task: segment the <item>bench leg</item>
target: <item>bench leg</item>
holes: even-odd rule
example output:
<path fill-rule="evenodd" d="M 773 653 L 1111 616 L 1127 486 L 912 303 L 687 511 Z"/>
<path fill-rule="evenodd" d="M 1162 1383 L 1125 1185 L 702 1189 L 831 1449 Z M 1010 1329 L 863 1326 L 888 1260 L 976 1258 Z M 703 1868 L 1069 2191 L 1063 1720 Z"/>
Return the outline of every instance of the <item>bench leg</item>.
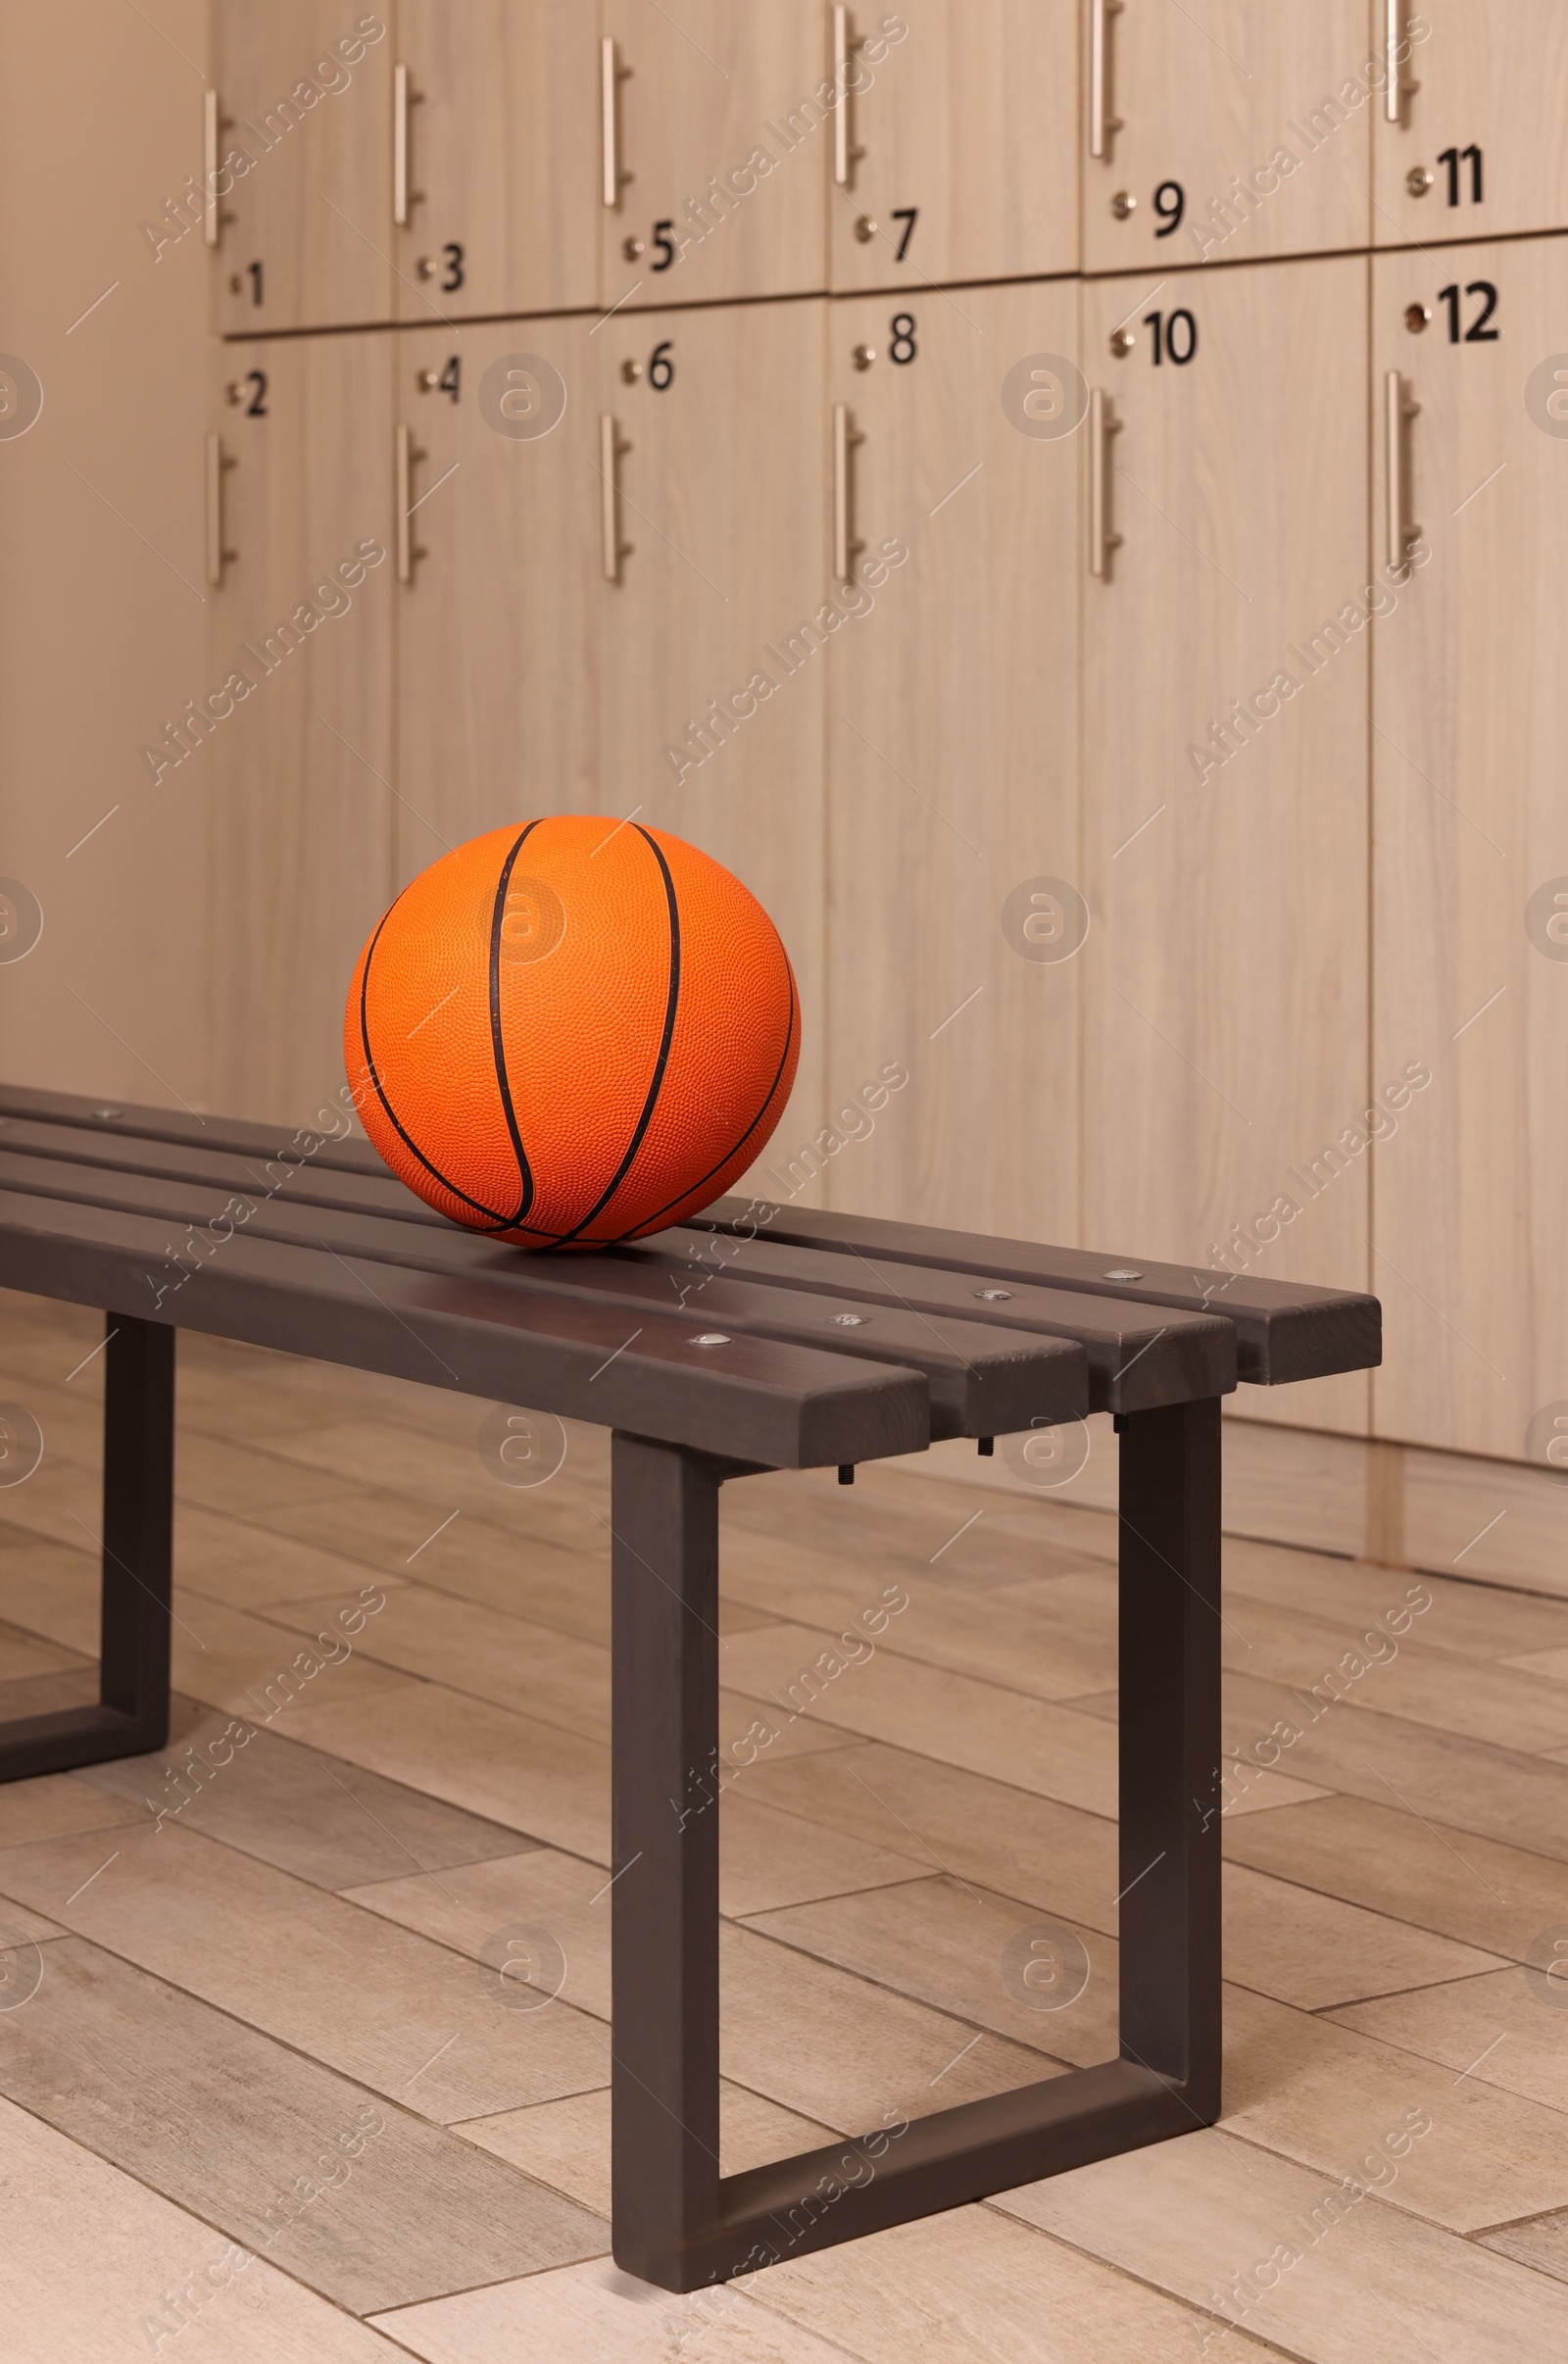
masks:
<path fill-rule="evenodd" d="M 110 1315 L 105 1373 L 100 1699 L 97 1704 L 17 1718 L 0 1727 L 0 1780 L 22 1778 L 154 1749 L 167 1744 L 169 1723 L 175 1330 L 123 1315 Z"/>
<path fill-rule="evenodd" d="M 1121 1494 L 1122 2049 L 1117 2059 L 839 2142 L 742 2175 L 721 2177 L 718 2160 L 718 1789 L 717 1497 L 719 1483 L 741 1467 L 618 1433 L 612 1442 L 613 1695 L 613 1915 L 612 2253 L 623 2269 L 672 2290 L 692 2290 L 1211 2123 L 1219 2108 L 1219 1815 L 1208 1810 L 1219 1754 L 1219 1403 L 1205 1402 L 1127 1416 L 1123 1426 Z"/>

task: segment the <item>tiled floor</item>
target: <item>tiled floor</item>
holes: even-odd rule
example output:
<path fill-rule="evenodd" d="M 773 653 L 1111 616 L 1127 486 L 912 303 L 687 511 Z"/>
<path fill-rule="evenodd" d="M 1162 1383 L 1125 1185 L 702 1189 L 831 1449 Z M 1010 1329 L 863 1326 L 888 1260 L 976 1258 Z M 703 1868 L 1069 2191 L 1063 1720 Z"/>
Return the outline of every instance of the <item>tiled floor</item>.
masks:
<path fill-rule="evenodd" d="M 561 1473 L 532 1491 L 505 1485 L 478 1445 L 484 1405 L 186 1336 L 180 1343 L 175 1739 L 165 1755 L 0 1788 L 0 2353 L 37 2364 L 296 2359 L 771 2364 L 1296 2357 L 1317 2364 L 1517 2364 L 1568 2355 L 1568 1986 L 1545 1967 L 1568 1956 L 1568 1603 L 1256 1545 L 1228 1546 L 1226 1745 L 1252 1762 L 1227 1779 L 1227 2107 L 1220 2127 L 770 2271 L 740 2292 L 675 2299 L 621 2277 L 608 2261 L 608 1491 L 606 1440 L 574 1429 Z M 1110 1521 L 956 1483 L 866 1469 L 852 1493 L 816 1476 L 745 1480 L 724 1493 L 724 1729 L 739 1737 L 887 1587 L 906 1600 L 876 1644 L 735 1777 L 723 1802 L 725 2167 L 1099 2059 L 1115 2049 L 1114 1579 Z M 0 1712 L 90 1696 L 96 1629 L 99 1413 L 96 1318 L 11 1297 L 0 1324 L 0 1393 L 42 1424 L 44 1461 L 0 1501 Z M 1002 1975 L 1006 1946 L 1045 1917 L 1077 1936 L 1090 1976 L 1064 2008 L 1034 2009 Z M 517 1926 L 547 1933 L 565 1968 L 556 1999 L 519 2010 L 487 1962 Z M 1281 1725 L 1298 1734 L 1261 1774 L 1252 1749 Z M 1343 1703 L 1312 1698 L 1338 1665 Z"/>

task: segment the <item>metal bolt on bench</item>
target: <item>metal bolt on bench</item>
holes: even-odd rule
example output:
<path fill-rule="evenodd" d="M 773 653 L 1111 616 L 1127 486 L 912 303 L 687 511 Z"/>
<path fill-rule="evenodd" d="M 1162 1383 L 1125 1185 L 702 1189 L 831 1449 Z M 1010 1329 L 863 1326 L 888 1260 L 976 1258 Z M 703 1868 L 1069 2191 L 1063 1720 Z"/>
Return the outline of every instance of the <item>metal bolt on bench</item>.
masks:
<path fill-rule="evenodd" d="M 612 1430 L 612 1816 L 613 1918 L 612 2213 L 615 2261 L 667 2290 L 686 2290 L 1211 2123 L 1220 2111 L 1220 1822 L 1202 1807 L 1219 1761 L 1220 1400 L 1240 1379 L 1269 1386 L 1376 1364 L 1381 1311 L 1374 1298 L 850 1216 L 719 1203 L 699 1223 L 595 1256 L 530 1256 L 444 1223 L 394 1181 L 365 1145 L 299 1133 L 285 1150 L 266 1127 L 0 1087 L 0 1283 L 107 1311 L 101 1703 L 0 1725 L 0 1779 L 158 1748 L 168 1738 L 174 1332 L 183 1327 L 607 1425 Z M 990 1439 L 1108 1410 L 1120 1431 L 1120 2040 L 1118 2058 L 911 2120 L 894 2139 L 876 2133 L 727 2178 L 718 2171 L 718 1816 L 680 1812 L 690 1773 L 717 1756 L 718 1487 L 767 1469 L 854 1466 L 955 1436 Z M 170 1225 L 231 1226 L 189 1281 L 171 1287 Z M 257 1157 L 289 1170 L 272 1196 L 258 1186 Z"/>

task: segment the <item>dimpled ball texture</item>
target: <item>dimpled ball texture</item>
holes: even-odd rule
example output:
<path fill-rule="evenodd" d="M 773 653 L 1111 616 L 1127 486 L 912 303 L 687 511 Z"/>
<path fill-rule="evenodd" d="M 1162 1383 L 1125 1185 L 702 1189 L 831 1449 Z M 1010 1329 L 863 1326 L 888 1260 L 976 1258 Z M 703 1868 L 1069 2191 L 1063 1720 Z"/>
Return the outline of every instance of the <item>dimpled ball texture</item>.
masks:
<path fill-rule="evenodd" d="M 435 862 L 393 902 L 359 957 L 345 1011 L 345 1062 L 355 1103 L 371 1144 L 402 1182 L 453 1221 L 531 1249 L 593 1249 L 678 1223 L 721 1195 L 765 1147 L 790 1094 L 800 1050 L 800 1011 L 792 966 L 769 916 L 740 880 L 693 845 L 661 831 L 597 815 L 564 815 L 515 824 L 479 836 Z"/>

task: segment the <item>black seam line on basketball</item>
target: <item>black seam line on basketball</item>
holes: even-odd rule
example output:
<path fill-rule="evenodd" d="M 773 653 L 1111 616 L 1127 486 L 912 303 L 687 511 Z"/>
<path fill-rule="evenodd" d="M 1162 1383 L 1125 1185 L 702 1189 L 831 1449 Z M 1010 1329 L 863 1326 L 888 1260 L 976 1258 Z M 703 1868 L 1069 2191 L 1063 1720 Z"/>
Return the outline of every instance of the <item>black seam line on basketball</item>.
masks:
<path fill-rule="evenodd" d="M 646 842 L 658 862 L 665 892 L 669 925 L 669 975 L 662 1034 L 654 1072 L 632 1138 L 612 1178 L 593 1207 L 557 1243 L 564 1246 L 577 1238 L 598 1216 L 614 1196 L 636 1157 L 653 1116 L 664 1075 L 673 1033 L 680 985 L 680 940 L 678 903 L 669 867 L 655 838 L 639 823 L 631 825 Z"/>
<path fill-rule="evenodd" d="M 366 1063 L 378 1099 L 389 1121 L 408 1150 L 435 1180 L 454 1197 L 485 1216 L 492 1226 L 505 1228 L 508 1218 L 468 1196 L 440 1172 L 407 1132 L 393 1109 L 377 1069 L 369 1042 L 368 1015 L 368 992 L 371 965 L 380 935 L 401 900 L 400 895 L 378 924 L 368 949 L 363 972 L 360 1012 L 362 1044 Z"/>
<path fill-rule="evenodd" d="M 701 1189 L 731 1160 L 762 1121 L 780 1083 L 795 1036 L 799 1009 L 792 969 L 788 967 L 786 955 L 786 966 L 790 984 L 790 1010 L 785 1045 L 774 1077 L 763 1102 L 752 1121 L 724 1155 L 687 1190 L 668 1202 L 633 1233 L 624 1234 L 602 1245 L 616 1246 L 645 1235 L 650 1223 L 655 1223 L 672 1207 L 679 1206 Z"/>
<path fill-rule="evenodd" d="M 489 958 L 489 1000 L 494 1066 L 506 1123 L 517 1162 L 520 1194 L 518 1207 L 508 1228 L 523 1226 L 523 1219 L 533 1204 L 535 1184 L 518 1130 L 506 1065 L 500 1004 L 500 962 L 501 931 L 508 886 L 518 852 L 538 823 L 537 819 L 525 825 L 509 853 L 499 878 L 493 907 Z"/>

